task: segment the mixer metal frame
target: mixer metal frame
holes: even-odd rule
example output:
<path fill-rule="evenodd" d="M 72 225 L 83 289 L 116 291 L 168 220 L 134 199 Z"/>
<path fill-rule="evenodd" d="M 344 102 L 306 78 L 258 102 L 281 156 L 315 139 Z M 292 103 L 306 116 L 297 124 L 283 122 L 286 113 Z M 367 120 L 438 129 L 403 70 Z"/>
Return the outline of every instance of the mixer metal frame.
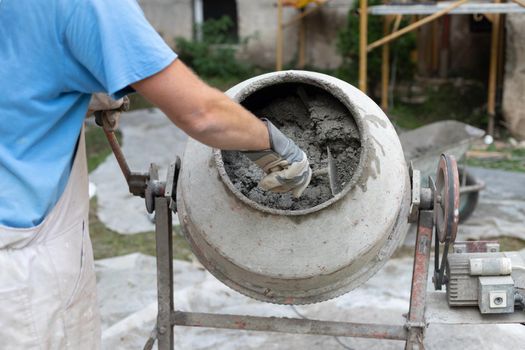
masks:
<path fill-rule="evenodd" d="M 151 349 L 155 341 L 158 341 L 158 348 L 162 350 L 174 350 L 174 326 L 202 327 L 287 333 L 398 340 L 406 340 L 406 349 L 412 349 L 423 342 L 423 333 L 426 326 L 424 319 L 424 312 L 426 301 L 428 272 L 433 229 L 433 210 L 421 210 L 419 216 L 410 304 L 406 325 L 370 324 L 346 322 L 338 322 L 296 318 L 266 317 L 187 312 L 174 310 L 173 283 L 172 212 L 176 212 L 176 185 L 180 164 L 180 158 L 169 167 L 166 183 L 158 183 L 155 167 L 151 166 L 149 176 L 145 174 L 146 182 L 145 194 L 150 193 L 154 198 L 145 195 L 146 203 L 153 203 L 155 205 L 147 204 L 148 211 L 155 212 L 157 267 L 158 309 L 157 323 L 144 349 Z"/>
<path fill-rule="evenodd" d="M 459 196 L 459 183 L 457 179 L 457 166 L 451 168 L 447 166 L 443 169 L 445 181 L 438 190 L 431 179 L 431 188 L 421 188 L 419 172 L 409 169 L 412 185 L 412 202 L 409 220 L 417 223 L 417 233 L 414 252 L 414 258 L 409 311 L 404 325 L 379 324 L 325 321 L 309 319 L 202 313 L 180 311 L 174 309 L 173 246 L 172 213 L 176 213 L 176 191 L 181 162 L 179 158 L 169 167 L 166 181 L 159 181 L 157 167 L 152 164 L 148 173 L 131 172 L 114 133 L 120 111 L 102 111 L 96 114 L 96 121 L 103 129 L 132 194 L 144 198 L 147 211 L 155 214 L 158 312 L 156 325 L 143 349 L 151 349 L 157 340 L 159 350 L 174 350 L 174 326 L 201 327 L 300 334 L 397 340 L 406 342 L 405 349 L 422 348 L 424 335 L 427 324 L 425 317 L 425 309 L 427 305 L 427 287 L 431 249 L 434 233 L 436 246 L 444 242 L 446 251 L 455 238 L 455 231 L 457 227 L 457 214 L 458 198 L 445 197 L 445 193 Z M 438 263 L 434 272 L 434 278 L 442 278 L 441 269 Z M 434 208 L 440 204 L 442 218 L 438 218 Z M 440 163 L 451 161 L 455 164 L 455 160 L 443 155 Z M 442 226 L 436 230 L 436 222 L 440 222 Z"/>

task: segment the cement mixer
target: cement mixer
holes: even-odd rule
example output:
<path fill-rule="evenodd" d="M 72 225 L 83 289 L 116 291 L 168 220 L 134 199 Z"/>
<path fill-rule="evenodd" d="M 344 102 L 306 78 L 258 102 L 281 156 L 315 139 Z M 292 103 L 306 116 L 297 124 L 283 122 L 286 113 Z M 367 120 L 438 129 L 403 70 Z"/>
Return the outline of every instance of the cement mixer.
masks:
<path fill-rule="evenodd" d="M 341 110 L 323 109 L 326 114 L 334 113 L 343 115 L 356 127 L 359 149 L 355 167 L 346 179 L 340 179 L 344 184 L 338 193 L 315 205 L 294 209 L 273 208 L 248 197 L 233 182 L 225 168 L 224 153 L 191 140 L 187 144 L 179 178 L 177 204 L 182 229 L 194 252 L 202 264 L 222 282 L 245 295 L 267 302 L 287 304 L 304 304 L 326 300 L 340 295 L 358 286 L 372 276 L 388 259 L 403 240 L 407 229 L 407 216 L 410 198 L 410 188 L 407 165 L 395 129 L 380 108 L 364 94 L 347 83 L 324 74 L 301 71 L 289 71 L 265 74 L 243 82 L 227 91 L 227 95 L 254 112 L 257 105 L 270 105 L 277 100 L 293 103 L 289 96 L 300 98 L 301 94 L 309 94 L 303 100 L 314 101 L 318 93 L 328 93 L 334 101 L 323 101 L 330 107 L 340 103 Z M 283 106 L 275 112 L 275 118 L 287 111 Z M 310 145 L 306 145 L 309 156 L 315 152 Z M 311 107 L 310 114 L 324 113 Z M 274 124 L 282 125 L 282 121 L 273 119 Z M 322 130 L 330 135 L 332 130 Z"/>
<path fill-rule="evenodd" d="M 215 150 L 193 141 L 189 141 L 183 163 L 178 159 L 169 167 L 166 180 L 160 180 L 156 166 L 152 165 L 148 173 L 131 172 L 114 133 L 118 111 L 100 112 L 96 117 L 97 124 L 102 126 L 132 194 L 144 198 L 147 211 L 155 214 L 158 312 L 156 325 L 143 349 L 151 349 L 156 341 L 160 350 L 174 350 L 174 326 L 205 327 L 228 329 L 397 340 L 406 341 L 406 349 L 421 348 L 427 324 L 525 323 L 525 313 L 516 313 L 525 306 L 525 255 L 515 252 L 499 253 L 499 243 L 491 241 L 457 242 L 460 186 L 457 163 L 454 157 L 443 153 L 436 161 L 436 176 L 423 185 L 421 171 L 407 166 L 401 145 L 394 128 L 378 106 L 360 91 L 345 82 L 323 74 L 299 71 L 271 73 L 250 79 L 230 89 L 228 95 L 258 115 L 266 117 L 292 137 L 311 157 L 314 176 L 311 184 L 300 199 L 293 199 L 287 195 L 261 192 L 255 184 L 261 175 L 237 153 Z M 263 317 L 182 311 L 175 309 L 173 270 L 172 213 L 179 214 L 182 229 L 194 253 L 206 268 L 222 282 L 241 293 L 265 302 L 285 304 L 307 304 L 334 298 L 362 284 L 383 266 L 403 240 L 410 222 L 417 225 L 410 302 L 405 325 L 394 324 L 338 322 L 298 318 Z M 434 247 L 433 292 L 427 291 L 432 243 Z"/>

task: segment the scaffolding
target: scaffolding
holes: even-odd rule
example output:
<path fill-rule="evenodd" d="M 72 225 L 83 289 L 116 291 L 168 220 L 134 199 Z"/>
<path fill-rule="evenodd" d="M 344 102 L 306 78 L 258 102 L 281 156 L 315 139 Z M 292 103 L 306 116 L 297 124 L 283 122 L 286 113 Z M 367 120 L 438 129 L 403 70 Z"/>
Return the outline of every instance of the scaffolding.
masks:
<path fill-rule="evenodd" d="M 496 99 L 497 69 L 499 62 L 503 29 L 502 14 L 515 13 L 525 13 L 525 0 L 513 0 L 509 3 L 504 3 L 499 0 L 491 2 L 475 2 L 467 0 L 460 0 L 452 2 L 445 2 L 402 4 L 387 4 L 368 7 L 368 0 L 360 0 L 359 7 L 360 24 L 359 29 L 360 40 L 359 45 L 359 89 L 366 93 L 367 89 L 367 54 L 372 50 L 382 46 L 381 85 L 381 106 L 385 111 L 388 107 L 389 63 L 389 43 L 394 40 L 408 33 L 445 15 L 471 14 L 475 15 L 481 14 L 492 23 L 491 44 L 489 69 L 487 107 L 489 122 L 487 131 L 490 135 L 494 134 Z M 384 16 L 384 37 L 372 43 L 368 43 L 368 15 L 375 15 Z M 409 15 L 426 16 L 400 29 L 399 26 L 403 15 Z"/>

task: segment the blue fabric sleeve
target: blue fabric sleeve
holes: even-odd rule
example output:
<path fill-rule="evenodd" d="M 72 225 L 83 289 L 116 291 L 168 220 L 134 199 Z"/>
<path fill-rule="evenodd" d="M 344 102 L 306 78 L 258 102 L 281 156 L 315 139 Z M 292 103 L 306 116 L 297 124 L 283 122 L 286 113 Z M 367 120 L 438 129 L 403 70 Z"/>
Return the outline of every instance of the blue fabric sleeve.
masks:
<path fill-rule="evenodd" d="M 129 85 L 155 74 L 161 71 L 176 59 L 176 55 L 145 18 L 141 9 L 135 0 L 80 0 L 68 19 L 65 32 L 66 55 L 72 55 L 74 60 L 65 60 L 66 64 L 78 64 L 78 67 L 65 67 L 66 75 L 65 79 L 69 89 L 86 93 L 105 91 L 117 99 L 134 90 Z"/>

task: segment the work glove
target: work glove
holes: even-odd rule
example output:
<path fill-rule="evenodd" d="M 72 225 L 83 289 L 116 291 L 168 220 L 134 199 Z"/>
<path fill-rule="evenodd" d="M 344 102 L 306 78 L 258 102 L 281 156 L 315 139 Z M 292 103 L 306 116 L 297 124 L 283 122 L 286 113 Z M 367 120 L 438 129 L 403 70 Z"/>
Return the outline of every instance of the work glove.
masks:
<path fill-rule="evenodd" d="M 88 107 L 87 117 L 88 116 L 95 114 L 97 124 L 101 126 L 105 126 L 109 131 L 113 131 L 117 129 L 121 112 L 129 109 L 129 99 L 126 97 L 116 100 L 104 93 L 97 93 L 93 94 Z"/>
<path fill-rule="evenodd" d="M 122 108 L 121 107 L 125 102 L 124 98 L 116 100 L 112 98 L 108 95 L 104 93 L 94 93 L 90 101 L 88 108 L 88 114 L 90 115 L 98 111 L 114 110 Z"/>
<path fill-rule="evenodd" d="M 278 193 L 291 191 L 295 198 L 299 198 L 307 187 L 311 179 L 312 174 L 306 154 L 290 139 L 279 130 L 267 119 L 262 119 L 268 128 L 270 143 L 270 149 L 258 151 L 245 151 L 243 152 L 247 157 L 261 168 L 267 175 L 259 182 L 259 186 L 263 189 Z"/>

